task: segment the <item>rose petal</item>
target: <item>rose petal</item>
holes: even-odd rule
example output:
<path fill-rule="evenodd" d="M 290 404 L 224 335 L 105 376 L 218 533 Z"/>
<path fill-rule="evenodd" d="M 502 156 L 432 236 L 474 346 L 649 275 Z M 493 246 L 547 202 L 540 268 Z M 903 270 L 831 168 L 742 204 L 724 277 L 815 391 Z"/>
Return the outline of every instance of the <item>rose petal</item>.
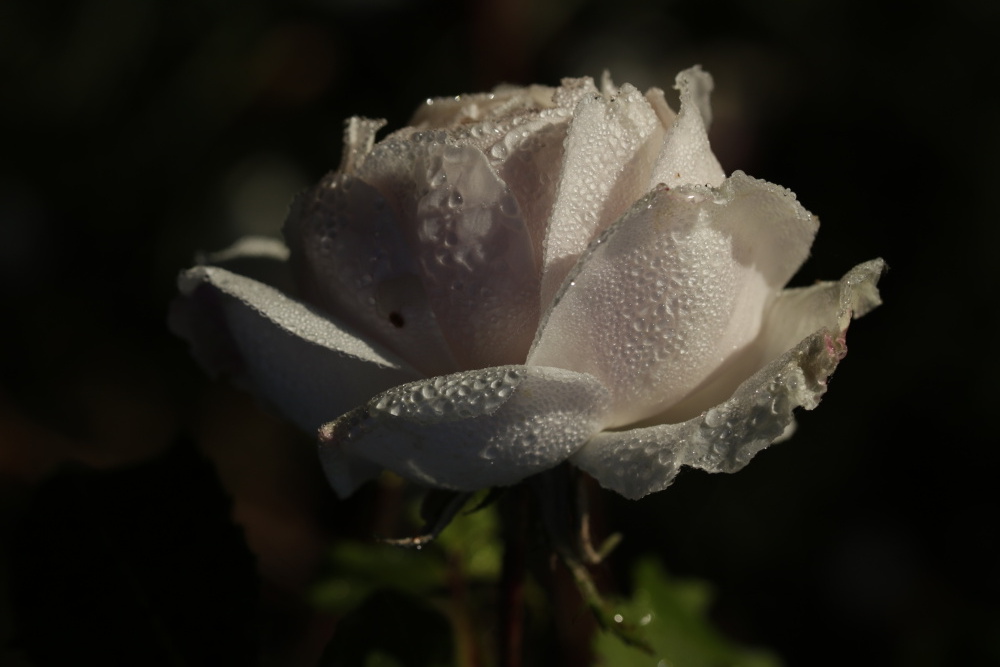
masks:
<path fill-rule="evenodd" d="M 390 139 L 375 146 L 358 175 L 383 193 L 396 216 L 401 231 L 418 263 L 420 280 L 434 315 L 460 367 L 471 368 L 522 362 L 536 330 L 539 315 L 538 288 L 540 273 L 535 264 L 531 240 L 517 201 L 480 151 L 474 147 L 456 145 L 442 133 L 426 132 L 413 134 L 407 139 Z"/>
<path fill-rule="evenodd" d="M 558 290 L 565 276 L 593 238 L 624 213 L 632 203 L 646 192 L 654 160 L 662 142 L 664 130 L 654 109 L 641 93 L 629 84 L 623 84 L 617 96 L 595 95 L 584 97 L 577 106 L 566 137 L 564 163 L 545 241 L 541 301 L 548 304 Z"/>
<path fill-rule="evenodd" d="M 650 417 L 682 399 L 728 359 L 756 337 L 768 302 L 805 259 L 818 223 L 787 191 L 737 172 L 717 190 L 692 185 L 670 190 L 662 186 L 644 198 L 587 250 L 550 309 L 527 361 L 531 365 L 557 366 L 595 375 L 611 391 L 613 404 L 608 427 L 616 427 Z"/>
<path fill-rule="evenodd" d="M 224 317 L 214 306 L 214 301 L 211 297 L 193 298 L 180 297 L 174 299 L 170 305 L 168 324 L 173 332 L 189 341 L 192 355 L 212 376 L 231 375 L 239 378 L 242 372 L 243 364 L 238 347 L 229 332 Z M 288 248 L 275 239 L 260 237 L 245 237 L 225 250 L 198 257 L 197 265 L 216 265 L 288 293 L 294 293 L 294 285 L 287 261 L 289 253 Z"/>
<path fill-rule="evenodd" d="M 277 239 L 268 237 L 248 236 L 240 239 L 227 248 L 199 257 L 197 264 L 216 266 L 268 285 L 294 298 L 297 296 L 297 287 L 288 261 L 290 254 L 288 247 Z"/>
<path fill-rule="evenodd" d="M 663 90 L 656 87 L 648 89 L 645 95 L 647 100 L 650 104 L 664 128 L 668 129 L 676 122 L 677 114 L 670 107 L 665 98 L 665 94 Z"/>
<path fill-rule="evenodd" d="M 409 123 L 410 127 L 421 129 L 448 129 L 458 126 L 466 126 L 485 121 L 500 121 L 516 115 L 522 115 L 526 112 L 536 112 L 556 106 L 553 100 L 553 88 L 540 85 L 532 85 L 525 87 L 501 86 L 488 93 L 463 94 L 450 97 L 429 98 L 415 112 Z"/>
<path fill-rule="evenodd" d="M 409 138 L 418 129 L 446 129 L 445 135 L 451 140 L 481 150 L 517 201 L 530 237 L 536 266 L 541 267 L 543 260 L 543 244 L 551 213 L 563 157 L 565 138 L 574 109 L 585 96 L 598 93 L 592 78 L 564 78 L 558 88 L 535 86 L 524 88 L 501 87 L 488 94 L 468 95 L 430 100 L 415 115 L 412 126 L 394 134 L 390 138 Z"/>
<path fill-rule="evenodd" d="M 345 124 L 343 143 L 344 143 L 341 161 L 338 171 L 345 174 L 354 174 L 360 165 L 373 148 L 376 132 L 387 124 L 384 119 L 368 119 L 360 117 L 351 117 Z"/>
<path fill-rule="evenodd" d="M 560 122 L 555 122 L 550 118 L 544 118 L 520 126 L 503 140 L 503 151 L 490 151 L 490 156 L 497 165 L 499 175 L 508 186 L 518 202 L 531 240 L 535 265 L 541 267 L 544 261 L 544 241 L 556 196 L 559 171 L 563 160 L 565 139 L 569 124 L 567 118 L 562 118 Z M 493 152 L 503 156 L 498 159 L 492 157 Z"/>
<path fill-rule="evenodd" d="M 420 275 L 421 271 L 400 229 L 396 213 L 380 192 L 356 176 L 331 172 L 316 187 L 296 197 L 285 224 L 284 233 L 291 249 L 291 261 L 305 298 L 390 349 L 426 375 L 453 372 L 458 366 L 436 320 Z M 349 139 L 345 139 L 345 152 L 349 152 Z"/>
<path fill-rule="evenodd" d="M 500 86 L 489 93 L 466 94 L 442 98 L 429 98 L 415 113 L 408 127 L 393 134 L 389 138 L 404 138 L 416 130 L 445 130 L 450 137 L 478 148 L 489 155 L 491 146 L 510 133 L 512 129 L 539 118 L 567 118 L 584 96 L 598 92 L 591 77 L 577 78 L 564 78 L 558 88 L 536 85 L 525 87 Z"/>
<path fill-rule="evenodd" d="M 846 352 L 844 337 L 850 318 L 863 315 L 880 302 L 875 286 L 885 267 L 881 260 L 872 260 L 853 269 L 841 281 L 787 292 L 769 319 L 770 346 L 782 345 L 805 327 L 821 326 L 741 384 L 728 400 L 688 421 L 617 432 L 604 432 L 594 437 L 571 458 L 572 462 L 596 478 L 604 486 L 633 499 L 667 488 L 682 464 L 713 472 L 733 472 L 745 466 L 756 453 L 781 437 L 794 424 L 793 411 L 796 407 L 815 408 L 826 389 L 826 381 Z M 793 320 L 802 324 L 787 325 Z"/>
<path fill-rule="evenodd" d="M 662 183 L 672 187 L 687 184 L 718 186 L 724 181 L 725 175 L 709 144 L 707 129 L 711 121 L 709 98 L 713 85 L 712 77 L 697 66 L 677 74 L 676 87 L 680 92 L 680 112 L 670 126 L 655 164 L 649 187 Z"/>
<path fill-rule="evenodd" d="M 232 373 L 259 393 L 304 430 L 313 432 L 333 415 L 340 414 L 376 393 L 419 377 L 419 373 L 379 345 L 366 342 L 348 327 L 322 315 L 265 284 L 218 267 L 199 266 L 181 273 L 178 284 L 183 297 L 175 301 L 169 322 L 173 331 L 191 342 L 196 357 L 215 371 Z"/>
<path fill-rule="evenodd" d="M 357 458 L 373 462 L 419 483 L 458 490 L 474 490 L 491 486 L 509 485 L 560 463 L 597 431 L 607 402 L 607 392 L 594 377 L 556 368 L 509 366 L 469 371 L 425 380 L 393 388 L 321 429 L 321 459 L 331 484 L 342 497 L 350 494 L 363 481 L 344 465 Z"/>

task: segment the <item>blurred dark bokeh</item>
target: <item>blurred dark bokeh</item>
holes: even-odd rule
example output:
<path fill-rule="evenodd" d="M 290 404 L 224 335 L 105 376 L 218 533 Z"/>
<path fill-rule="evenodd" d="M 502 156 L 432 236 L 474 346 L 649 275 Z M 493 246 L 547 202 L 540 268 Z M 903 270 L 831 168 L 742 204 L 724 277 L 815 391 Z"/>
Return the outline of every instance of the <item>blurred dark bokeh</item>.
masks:
<path fill-rule="evenodd" d="M 257 559 L 270 615 L 272 651 L 286 664 L 311 664 L 329 631 L 299 600 L 327 541 L 363 511 L 363 502 L 336 503 L 313 465 L 308 440 L 239 392 L 205 377 L 164 324 L 176 274 L 200 250 L 216 249 L 247 233 L 277 234 L 291 196 L 337 165 L 343 119 L 354 114 L 386 118 L 397 128 L 424 97 L 484 90 L 500 82 L 556 84 L 562 76 L 613 74 L 616 81 L 669 88 L 677 71 L 698 62 L 715 76 L 713 145 L 723 165 L 787 186 L 823 221 L 817 243 L 797 282 L 836 278 L 857 262 L 884 255 L 892 269 L 882 284 L 885 306 L 851 326 L 850 351 L 820 409 L 801 416 L 798 434 L 732 477 L 685 472 L 670 490 L 634 504 L 608 495 L 608 525 L 626 534 L 615 564 L 655 550 L 670 571 L 702 577 L 716 584 L 718 625 L 743 642 L 772 648 L 791 665 L 971 665 L 1000 663 L 1000 549 L 997 545 L 997 437 L 988 423 L 999 364 L 988 343 L 997 327 L 996 298 L 989 290 L 998 240 L 993 193 L 1000 142 L 994 88 L 1000 5 L 972 1 L 900 7 L 849 0 L 688 3 L 596 0 L 448 2 L 389 0 L 214 1 L 94 0 L 71 3 L 8 0 L 0 6 L 0 74 L 4 136 L 0 168 L 0 522 L 11 527 L 38 484 L 67 460 L 107 469 L 148 459 L 187 433 L 215 463 Z M 11 631 L 6 604 L 0 631 Z"/>

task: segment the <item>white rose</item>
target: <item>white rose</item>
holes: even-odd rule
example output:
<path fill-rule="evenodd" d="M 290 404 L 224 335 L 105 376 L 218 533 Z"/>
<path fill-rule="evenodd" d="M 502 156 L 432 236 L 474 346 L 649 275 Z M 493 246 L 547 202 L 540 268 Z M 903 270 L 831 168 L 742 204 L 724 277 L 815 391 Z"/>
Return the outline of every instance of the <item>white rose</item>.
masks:
<path fill-rule="evenodd" d="M 564 80 L 559 88 L 538 86 L 426 101 L 409 126 L 374 142 L 384 122 L 355 118 L 347 122 L 341 167 L 295 201 L 284 230 L 288 248 L 275 241 L 248 239 L 183 273 L 170 324 L 210 371 L 233 374 L 305 429 L 319 432 L 321 461 L 334 489 L 344 497 L 385 467 L 421 484 L 458 490 L 508 485 L 568 460 L 626 497 L 637 498 L 668 486 L 682 464 L 712 471 L 734 471 L 792 427 L 794 407 L 815 408 L 845 350 L 847 323 L 880 303 L 875 284 L 885 267 L 880 259 L 857 266 L 841 280 L 798 289 L 783 289 L 808 253 L 819 223 L 789 191 L 738 172 L 726 178 L 708 144 L 710 76 L 696 67 L 677 75 L 681 111 L 673 113 L 659 88 L 642 93 L 629 84 L 617 88 L 606 76 L 599 91 L 590 78 Z"/>

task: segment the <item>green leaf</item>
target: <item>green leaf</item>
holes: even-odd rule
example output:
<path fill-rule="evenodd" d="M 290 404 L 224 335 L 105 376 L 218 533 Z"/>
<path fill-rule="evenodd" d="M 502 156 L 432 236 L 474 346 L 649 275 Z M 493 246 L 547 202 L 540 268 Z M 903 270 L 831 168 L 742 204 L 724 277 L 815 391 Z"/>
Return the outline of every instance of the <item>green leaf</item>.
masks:
<path fill-rule="evenodd" d="M 453 664 L 453 640 L 449 621 L 442 613 L 412 595 L 390 590 L 381 590 L 372 594 L 355 610 L 339 621 L 333 638 L 328 645 L 318 667 L 350 667 L 354 666 L 377 667 L 445 667 Z"/>
<path fill-rule="evenodd" d="M 776 657 L 764 651 L 741 647 L 730 641 L 711 625 L 706 613 L 712 598 L 709 586 L 701 581 L 672 579 L 654 559 L 644 559 L 638 563 L 634 571 L 634 599 L 617 604 L 614 621 L 633 624 L 643 633 L 654 651 L 654 656 L 626 644 L 611 632 L 599 633 L 595 639 L 595 652 L 603 665 L 614 667 L 777 667 L 781 664 Z"/>
<path fill-rule="evenodd" d="M 465 575 L 469 579 L 496 581 L 500 574 L 503 548 L 499 538 L 499 520 L 496 505 L 486 505 L 475 496 L 466 506 L 466 513 L 460 514 L 438 538 L 439 545 L 446 552 L 459 558 Z"/>
<path fill-rule="evenodd" d="M 488 506 L 465 513 L 459 513 L 436 540 L 418 548 L 409 548 L 378 542 L 343 541 L 334 545 L 329 552 L 329 566 L 327 572 L 312 589 L 311 598 L 315 605 L 329 612 L 343 613 L 355 607 L 375 589 L 386 588 L 418 595 L 428 595 L 446 589 L 450 569 L 458 568 L 466 582 L 496 582 L 500 573 L 502 549 L 498 536 L 498 520 L 495 506 Z M 478 507 L 476 498 L 471 498 L 467 506 Z"/>
<path fill-rule="evenodd" d="M 416 595 L 423 595 L 443 586 L 446 579 L 446 564 L 439 550 L 430 547 L 417 550 L 379 543 L 344 541 L 334 545 L 329 554 L 329 572 L 314 587 L 311 595 L 313 603 L 326 611 L 342 613 L 356 606 L 376 588 L 389 588 Z"/>

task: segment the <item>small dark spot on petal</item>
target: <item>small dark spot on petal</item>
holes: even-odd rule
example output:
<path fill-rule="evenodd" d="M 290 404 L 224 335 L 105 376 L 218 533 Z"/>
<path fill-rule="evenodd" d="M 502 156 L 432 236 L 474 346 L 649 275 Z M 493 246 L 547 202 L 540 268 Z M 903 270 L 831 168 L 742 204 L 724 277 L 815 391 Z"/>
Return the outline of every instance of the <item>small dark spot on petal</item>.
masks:
<path fill-rule="evenodd" d="M 401 314 L 394 311 L 389 313 L 389 320 L 395 327 L 400 328 L 404 327 L 405 323 L 405 320 Z"/>

